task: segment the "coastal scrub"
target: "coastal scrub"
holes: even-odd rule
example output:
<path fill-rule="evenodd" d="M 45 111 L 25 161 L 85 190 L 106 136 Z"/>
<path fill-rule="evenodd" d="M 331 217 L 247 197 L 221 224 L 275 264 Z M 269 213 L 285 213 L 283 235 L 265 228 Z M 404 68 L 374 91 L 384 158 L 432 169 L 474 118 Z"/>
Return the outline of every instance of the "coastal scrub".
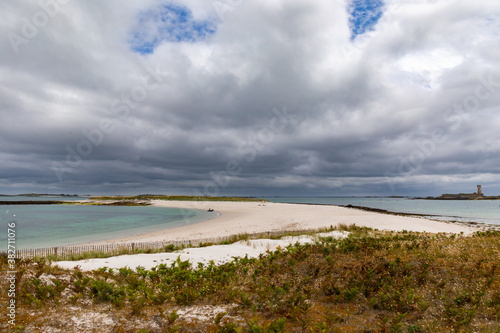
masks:
<path fill-rule="evenodd" d="M 27 331 L 51 328 L 53 332 L 76 331 L 86 315 L 100 332 L 330 332 L 338 331 L 360 332 L 500 332 L 500 277 L 499 270 L 500 248 L 500 232 L 479 232 L 469 237 L 439 234 L 381 232 L 359 227 L 347 227 L 352 235 L 345 239 L 319 238 L 316 243 L 279 248 L 254 259 L 243 257 L 219 266 L 212 263 L 195 267 L 179 259 L 170 265 L 161 264 L 151 270 L 123 268 L 118 270 L 103 268 L 89 272 L 61 269 L 43 261 L 24 260 L 18 263 L 18 323 Z M 2 278 L 2 302 L 7 299 L 5 282 Z M 6 260 L 2 259 L 2 271 L 5 271 Z"/>

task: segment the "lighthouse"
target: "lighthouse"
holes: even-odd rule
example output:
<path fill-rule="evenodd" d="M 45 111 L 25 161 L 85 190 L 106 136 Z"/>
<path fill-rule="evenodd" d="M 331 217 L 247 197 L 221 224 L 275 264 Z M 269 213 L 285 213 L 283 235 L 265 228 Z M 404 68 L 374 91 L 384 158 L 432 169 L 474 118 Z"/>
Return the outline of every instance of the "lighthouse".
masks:
<path fill-rule="evenodd" d="M 483 196 L 482 189 L 482 185 L 477 185 L 477 195 L 479 196 Z"/>

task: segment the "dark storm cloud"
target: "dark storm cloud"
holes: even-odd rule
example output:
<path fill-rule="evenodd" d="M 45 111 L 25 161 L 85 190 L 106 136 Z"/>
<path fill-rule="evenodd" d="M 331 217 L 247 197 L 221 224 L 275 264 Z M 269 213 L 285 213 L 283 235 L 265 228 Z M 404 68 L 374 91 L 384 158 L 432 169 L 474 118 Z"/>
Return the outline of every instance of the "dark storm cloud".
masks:
<path fill-rule="evenodd" d="M 47 0 L 41 5 L 36 2 L 3 2 L 0 7 L 6 18 L 0 25 L 0 96 L 0 192 L 169 193 L 328 195 L 365 194 L 437 194 L 441 192 L 466 191 L 477 183 L 500 193 L 499 173 L 500 157 L 498 142 L 500 87 L 499 53 L 500 7 L 496 0 L 473 3 L 465 0 L 449 1 L 375 2 L 376 6 L 361 7 L 355 14 L 373 18 L 365 28 L 353 26 L 357 19 L 349 16 L 357 1 L 245 1 L 228 3 L 191 0 L 182 2 L 134 1 L 82 2 Z"/>

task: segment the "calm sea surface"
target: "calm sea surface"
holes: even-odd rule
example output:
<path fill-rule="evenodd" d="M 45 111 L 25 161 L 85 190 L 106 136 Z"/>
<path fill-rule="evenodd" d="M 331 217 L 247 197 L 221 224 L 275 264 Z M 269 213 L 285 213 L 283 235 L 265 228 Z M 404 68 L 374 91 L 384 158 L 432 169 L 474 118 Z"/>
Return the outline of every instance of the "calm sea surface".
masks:
<path fill-rule="evenodd" d="M 211 213 L 200 210 L 182 210 L 174 208 L 170 208 L 139 206 L 85 206 L 63 205 L 0 205 L 0 252 L 7 248 L 7 231 L 9 222 L 16 222 L 16 244 L 17 249 L 28 248 L 36 248 L 71 245 L 125 236 L 171 228 L 196 223 L 216 217 L 216 213 Z M 26 200 L 64 200 L 69 198 L 38 198 L 0 197 L 3 201 Z"/>
<path fill-rule="evenodd" d="M 352 197 L 346 198 L 338 197 L 328 198 L 320 197 L 322 198 L 276 197 L 268 197 L 268 201 L 294 203 L 324 204 L 337 205 L 350 205 L 382 209 L 394 212 L 411 213 L 429 215 L 438 215 L 431 218 L 435 219 L 459 221 L 464 222 L 476 222 L 500 225 L 500 200 L 479 200 L 475 201 L 451 200 L 420 200 L 401 198 L 374 198 Z"/>

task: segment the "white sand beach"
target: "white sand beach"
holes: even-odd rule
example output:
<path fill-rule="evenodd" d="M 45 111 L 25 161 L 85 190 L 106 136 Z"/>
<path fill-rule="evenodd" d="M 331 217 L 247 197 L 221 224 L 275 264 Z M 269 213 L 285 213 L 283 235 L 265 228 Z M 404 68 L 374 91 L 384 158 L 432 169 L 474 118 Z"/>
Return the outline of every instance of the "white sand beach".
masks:
<path fill-rule="evenodd" d="M 424 218 L 383 214 L 336 206 L 277 203 L 267 202 L 214 202 L 192 201 L 171 201 L 155 200 L 152 205 L 159 207 L 174 207 L 188 209 L 213 209 L 221 215 L 216 218 L 199 223 L 176 228 L 114 239 L 94 244 L 167 241 L 222 237 L 243 233 L 258 233 L 272 231 L 313 229 L 334 226 L 339 224 L 363 226 L 381 230 L 428 232 L 435 233 L 462 233 L 469 234 L 478 230 L 460 224 L 434 221 Z"/>
<path fill-rule="evenodd" d="M 221 237 L 244 233 L 258 233 L 272 231 L 316 229 L 323 227 L 335 226 L 341 224 L 363 226 L 381 230 L 426 232 L 437 233 L 458 233 L 471 234 L 478 229 L 455 223 L 440 222 L 418 217 L 397 216 L 335 206 L 293 204 L 262 202 L 210 202 L 164 201 L 154 201 L 154 206 L 163 207 L 175 207 L 189 209 L 213 209 L 219 213 L 218 217 L 207 221 L 182 227 L 109 240 L 98 244 L 168 241 Z M 78 266 L 85 271 L 104 267 L 115 268 L 126 267 L 135 268 L 139 266 L 150 268 L 163 263 L 171 265 L 179 256 L 182 261 L 188 260 L 195 266 L 199 263 L 207 264 L 212 259 L 217 265 L 229 261 L 236 257 L 256 257 L 263 252 L 275 250 L 278 246 L 282 248 L 298 241 L 302 243 L 314 241 L 309 235 L 278 240 L 259 240 L 243 241 L 230 245 L 222 245 L 199 248 L 190 248 L 174 253 L 143 254 L 118 256 L 112 258 L 62 262 L 57 263 L 60 267 L 71 268 Z M 332 232 L 333 237 L 342 237 L 342 233 Z"/>

